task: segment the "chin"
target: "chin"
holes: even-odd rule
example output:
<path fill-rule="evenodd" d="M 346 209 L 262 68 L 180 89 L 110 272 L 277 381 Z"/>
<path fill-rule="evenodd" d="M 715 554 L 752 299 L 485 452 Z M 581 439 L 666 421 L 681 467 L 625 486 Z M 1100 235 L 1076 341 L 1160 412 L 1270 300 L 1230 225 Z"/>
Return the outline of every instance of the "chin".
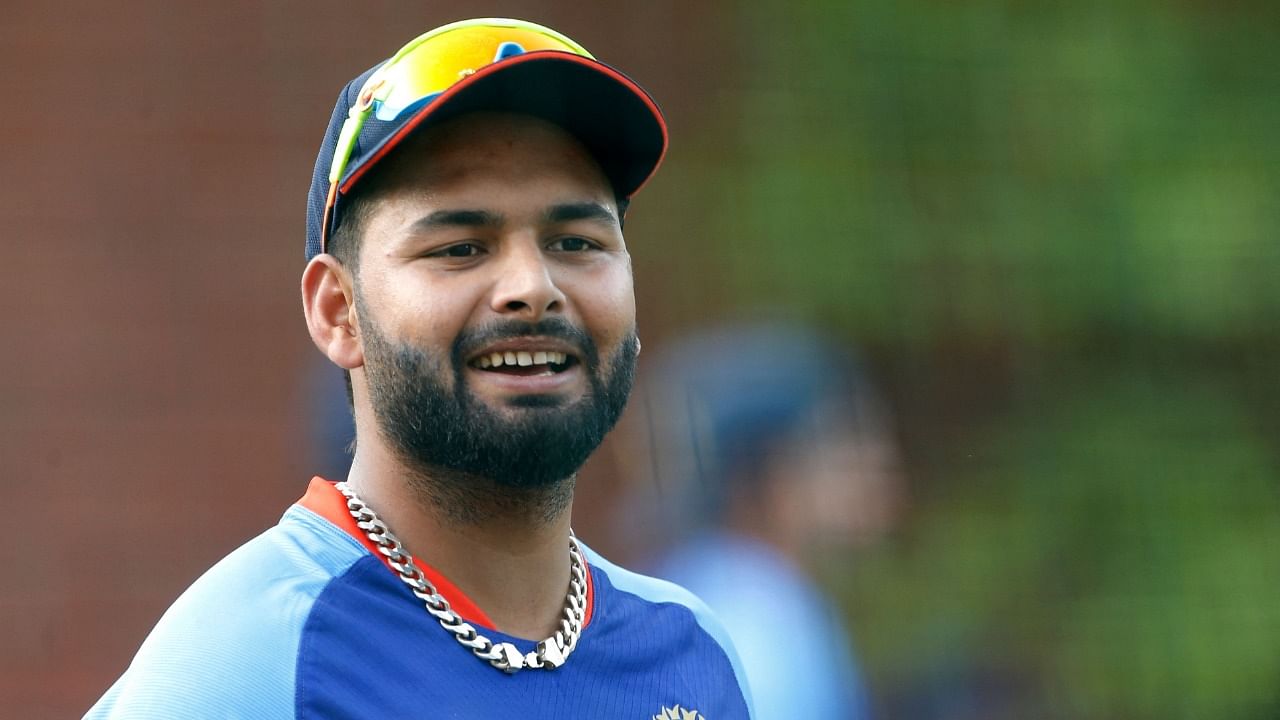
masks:
<path fill-rule="evenodd" d="M 560 396 L 543 394 L 529 394 L 514 396 L 508 399 L 505 403 L 507 407 L 520 408 L 559 408 L 567 405 L 566 400 Z"/>

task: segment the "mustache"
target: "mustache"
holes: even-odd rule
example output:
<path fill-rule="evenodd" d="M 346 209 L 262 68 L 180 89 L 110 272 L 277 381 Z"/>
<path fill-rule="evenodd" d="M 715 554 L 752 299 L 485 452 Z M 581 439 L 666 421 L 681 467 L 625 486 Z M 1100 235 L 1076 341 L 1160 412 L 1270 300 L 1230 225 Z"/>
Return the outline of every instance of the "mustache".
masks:
<path fill-rule="evenodd" d="M 499 341 L 516 338 L 534 336 L 553 338 L 569 344 L 586 367 L 592 370 L 598 366 L 598 350 L 587 332 L 561 317 L 551 317 L 535 322 L 516 320 L 504 320 L 461 331 L 455 339 L 450 353 L 454 368 L 461 369 L 468 358 L 474 355 L 487 346 Z"/>

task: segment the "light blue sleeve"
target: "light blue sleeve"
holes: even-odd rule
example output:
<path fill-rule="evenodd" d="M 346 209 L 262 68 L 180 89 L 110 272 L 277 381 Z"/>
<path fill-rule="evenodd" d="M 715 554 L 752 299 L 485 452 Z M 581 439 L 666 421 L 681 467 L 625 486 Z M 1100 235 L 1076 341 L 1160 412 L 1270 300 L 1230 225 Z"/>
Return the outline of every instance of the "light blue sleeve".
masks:
<path fill-rule="evenodd" d="M 280 524 L 236 550 L 198 579 L 167 611 L 145 641 L 127 670 L 85 716 L 86 720 L 146 720 L 251 718 L 256 720 L 293 719 L 295 710 L 295 667 L 304 624 L 317 598 L 329 581 L 361 557 L 365 551 L 353 538 L 309 511 L 296 506 L 288 511 Z"/>
<path fill-rule="evenodd" d="M 816 720 L 866 720 L 870 715 L 868 699 L 850 649 L 849 640 L 834 609 L 812 583 L 778 553 L 757 542 L 728 536 L 708 535 L 681 547 L 669 557 L 659 573 L 687 586 L 715 612 L 740 653 L 746 675 L 750 680 L 757 720 L 811 719 Z"/>
<path fill-rule="evenodd" d="M 805 718 L 811 720 L 864 720 L 868 717 L 867 700 L 847 646 L 846 636 L 825 609 L 799 602 L 783 591 L 773 598 L 760 600 L 761 604 L 743 603 L 739 597 L 727 603 L 718 598 L 707 598 L 736 643 L 752 685 L 758 720 L 782 720 L 788 718 Z M 772 622 L 760 612 L 760 607 L 774 607 L 773 614 L 784 622 Z"/>
<path fill-rule="evenodd" d="M 615 588 L 621 591 L 630 593 L 654 603 L 676 603 L 689 609 L 700 627 L 711 636 L 724 651 L 730 662 L 737 682 L 751 717 L 756 718 L 752 697 L 746 674 L 736 649 L 728 634 L 714 613 L 695 595 L 677 584 L 630 571 L 613 564 L 586 546 L 581 545 L 590 564 L 604 571 Z"/>

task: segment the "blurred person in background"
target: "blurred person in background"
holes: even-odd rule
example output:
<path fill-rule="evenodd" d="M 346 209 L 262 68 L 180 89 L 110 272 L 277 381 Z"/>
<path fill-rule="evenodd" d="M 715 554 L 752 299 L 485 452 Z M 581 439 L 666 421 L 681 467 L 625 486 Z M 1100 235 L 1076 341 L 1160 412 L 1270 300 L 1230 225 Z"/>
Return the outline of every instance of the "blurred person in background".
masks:
<path fill-rule="evenodd" d="M 882 535 L 894 521 L 901 486 L 898 456 L 881 405 L 853 358 L 824 341 L 816 331 L 773 324 L 719 329 L 691 336 L 670 347 L 654 364 L 649 400 L 654 483 L 640 483 L 658 520 L 644 516 L 651 543 L 665 543 L 666 553 L 652 560 L 654 573 L 690 588 L 719 614 L 741 655 L 760 719 L 842 719 L 871 717 L 870 703 L 838 610 L 811 578 L 812 566 L 826 557 L 846 561 L 849 549 Z"/>

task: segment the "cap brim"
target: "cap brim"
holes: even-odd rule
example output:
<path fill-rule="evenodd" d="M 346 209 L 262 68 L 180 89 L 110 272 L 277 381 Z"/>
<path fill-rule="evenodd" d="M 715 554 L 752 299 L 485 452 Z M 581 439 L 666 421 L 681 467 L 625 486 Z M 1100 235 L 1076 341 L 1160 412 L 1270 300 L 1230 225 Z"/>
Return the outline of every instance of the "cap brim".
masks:
<path fill-rule="evenodd" d="M 470 112 L 489 111 L 529 114 L 559 125 L 578 139 L 597 161 L 619 196 L 630 197 L 654 174 L 667 148 L 667 131 L 661 112 L 646 92 L 622 73 L 598 61 L 564 52 L 542 51 L 519 55 L 485 67 L 449 88 L 428 104 L 402 120 L 402 125 L 348 167 L 338 190 L 345 195 L 372 168 L 413 133 Z"/>

